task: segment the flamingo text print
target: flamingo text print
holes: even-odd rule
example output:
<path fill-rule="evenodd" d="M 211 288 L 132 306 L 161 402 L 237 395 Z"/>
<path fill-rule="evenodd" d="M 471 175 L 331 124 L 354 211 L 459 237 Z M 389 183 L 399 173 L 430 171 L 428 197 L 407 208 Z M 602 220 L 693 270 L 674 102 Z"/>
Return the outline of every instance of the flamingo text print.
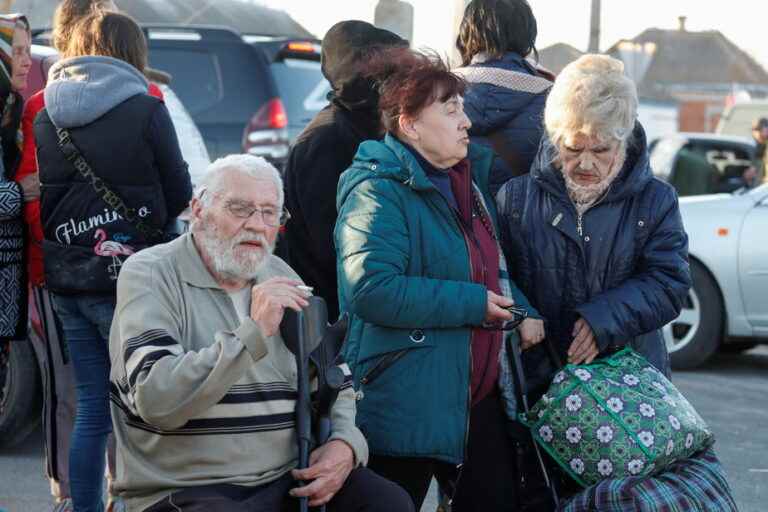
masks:
<path fill-rule="evenodd" d="M 96 230 L 94 238 L 98 240 L 94 248 L 94 253 L 99 256 L 112 257 L 112 264 L 108 266 L 111 280 L 117 280 L 122 263 L 119 256 L 129 256 L 135 253 L 134 248 L 112 240 L 107 240 L 107 234 L 103 228 Z"/>

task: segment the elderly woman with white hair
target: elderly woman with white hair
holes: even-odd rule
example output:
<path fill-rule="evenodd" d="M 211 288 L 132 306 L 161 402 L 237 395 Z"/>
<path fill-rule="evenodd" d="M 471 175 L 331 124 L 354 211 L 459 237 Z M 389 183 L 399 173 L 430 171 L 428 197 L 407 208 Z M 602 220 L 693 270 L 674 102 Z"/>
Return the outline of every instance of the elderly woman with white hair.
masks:
<path fill-rule="evenodd" d="M 645 132 L 636 119 L 638 102 L 635 86 L 624 74 L 622 62 L 606 56 L 586 55 L 564 68 L 552 89 L 545 108 L 545 135 L 529 175 L 510 180 L 497 195 L 504 248 L 513 278 L 547 322 L 547 336 L 563 362 L 581 364 L 628 345 L 646 357 L 657 368 L 669 376 L 669 358 L 660 329 L 679 314 L 691 283 L 686 237 L 674 188 L 656 179 L 650 170 Z M 531 386 L 546 385 L 553 372 L 553 362 L 540 344 L 524 352 L 524 364 Z"/>

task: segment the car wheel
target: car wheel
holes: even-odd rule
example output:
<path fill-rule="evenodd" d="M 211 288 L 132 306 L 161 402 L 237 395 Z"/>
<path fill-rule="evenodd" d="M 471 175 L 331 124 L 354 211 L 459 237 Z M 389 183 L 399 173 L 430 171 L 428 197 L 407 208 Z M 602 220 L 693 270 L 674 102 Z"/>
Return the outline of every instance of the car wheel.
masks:
<path fill-rule="evenodd" d="M 680 315 L 663 329 L 664 336 L 670 356 L 673 369 L 687 369 L 699 366 L 718 350 L 722 334 L 723 316 L 722 300 L 715 283 L 705 269 L 699 263 L 692 261 L 691 268 L 693 286 L 689 292 Z"/>
<path fill-rule="evenodd" d="M 42 394 L 40 373 L 37 361 L 30 342 L 26 341 L 0 342 L 0 447 L 11 447 L 22 442 L 37 426 L 41 420 L 42 404 Z"/>
<path fill-rule="evenodd" d="M 732 341 L 730 342 L 725 342 L 719 346 L 719 350 L 721 353 L 730 354 L 738 354 L 750 350 L 758 345 L 758 343 L 745 341 Z"/>

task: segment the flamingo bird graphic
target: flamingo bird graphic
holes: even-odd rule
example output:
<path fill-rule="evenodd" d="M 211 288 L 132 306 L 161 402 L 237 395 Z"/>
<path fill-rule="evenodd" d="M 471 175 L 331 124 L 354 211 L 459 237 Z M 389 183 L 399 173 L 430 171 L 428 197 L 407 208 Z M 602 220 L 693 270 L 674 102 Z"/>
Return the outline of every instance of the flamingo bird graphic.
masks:
<path fill-rule="evenodd" d="M 119 256 L 129 256 L 135 253 L 134 248 L 112 240 L 107 240 L 107 234 L 104 229 L 98 229 L 95 233 L 94 238 L 98 240 L 94 248 L 94 253 L 99 256 L 112 257 L 112 264 L 108 268 L 111 280 L 117 280 L 122 263 Z"/>

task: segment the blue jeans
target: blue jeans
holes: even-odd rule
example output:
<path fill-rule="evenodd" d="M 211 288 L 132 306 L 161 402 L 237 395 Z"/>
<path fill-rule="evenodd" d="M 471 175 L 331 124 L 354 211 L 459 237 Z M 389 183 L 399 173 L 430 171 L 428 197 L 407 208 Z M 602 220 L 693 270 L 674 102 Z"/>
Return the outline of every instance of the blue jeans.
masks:
<path fill-rule="evenodd" d="M 61 323 L 73 366 L 77 393 L 77 413 L 71 440 L 69 457 L 70 487 L 75 512 L 100 512 L 104 510 L 102 495 L 107 438 L 112 429 L 109 405 L 109 384 L 110 362 L 108 346 L 109 332 L 115 308 L 115 296 L 89 295 L 70 296 L 53 295 L 53 304 Z"/>

